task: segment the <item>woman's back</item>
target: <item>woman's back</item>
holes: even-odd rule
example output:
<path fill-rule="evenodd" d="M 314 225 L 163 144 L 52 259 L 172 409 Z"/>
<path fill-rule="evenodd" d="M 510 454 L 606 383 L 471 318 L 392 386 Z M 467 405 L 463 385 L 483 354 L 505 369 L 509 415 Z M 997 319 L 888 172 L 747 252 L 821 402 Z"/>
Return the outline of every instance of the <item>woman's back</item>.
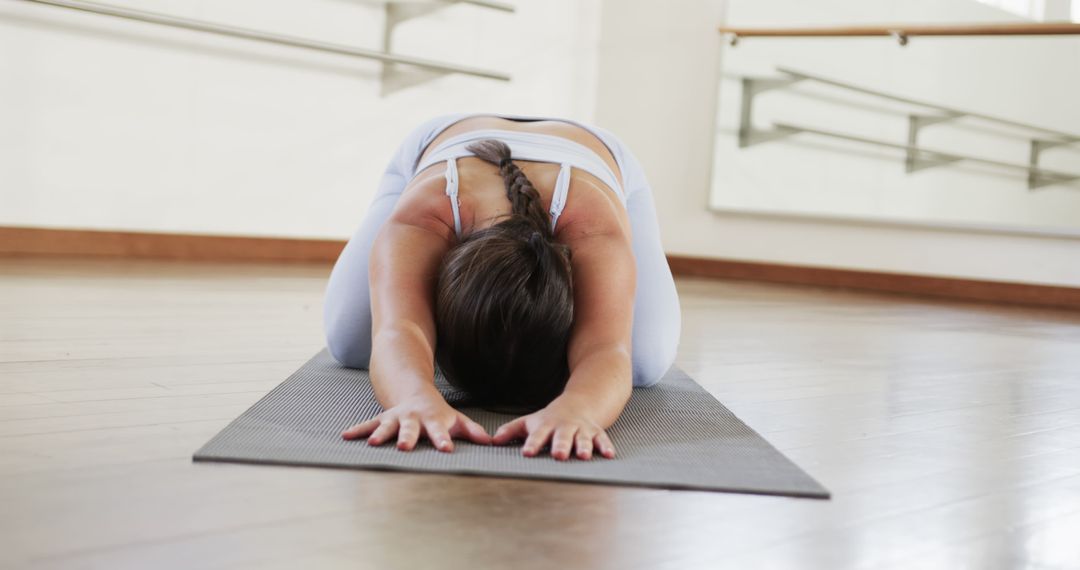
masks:
<path fill-rule="evenodd" d="M 446 143 L 474 131 L 491 130 L 559 137 L 588 150 L 609 169 L 620 189 L 612 189 L 610 184 L 583 168 L 571 168 L 566 203 L 555 229 L 556 238 L 562 240 L 589 228 L 617 226 L 628 232 L 630 223 L 620 195 L 623 178 L 618 162 L 604 143 L 587 129 L 565 121 L 551 120 L 513 120 L 490 116 L 473 116 L 454 123 L 440 132 L 425 148 L 417 163 L 423 164 Z M 510 205 L 502 178 L 493 175 L 494 166 L 476 157 L 462 156 L 456 159 L 458 187 L 459 214 L 464 234 L 488 227 L 510 214 Z M 405 190 L 406 199 L 399 202 L 398 207 L 417 208 L 446 219 L 448 227 L 453 227 L 452 213 L 447 206 L 445 174 L 448 164 L 440 159 L 418 172 Z M 543 207 L 549 210 L 555 195 L 560 163 L 514 159 L 540 194 Z"/>

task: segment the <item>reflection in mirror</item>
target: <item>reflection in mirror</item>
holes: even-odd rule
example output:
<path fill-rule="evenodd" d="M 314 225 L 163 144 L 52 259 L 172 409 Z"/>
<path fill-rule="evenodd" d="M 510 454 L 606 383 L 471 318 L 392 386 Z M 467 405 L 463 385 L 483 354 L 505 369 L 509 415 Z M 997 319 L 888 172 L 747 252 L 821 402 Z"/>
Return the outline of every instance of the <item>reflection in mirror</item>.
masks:
<path fill-rule="evenodd" d="M 723 49 L 710 207 L 716 211 L 799 216 L 1080 236 L 1080 107 L 1080 37 L 1074 36 L 968 37 L 913 37 L 904 48 L 886 38 L 746 38 Z M 775 0 L 757 3 L 736 0 L 730 4 L 728 25 L 767 23 L 766 13 L 791 1 Z M 961 8 L 978 17 L 993 8 L 971 2 Z M 787 20 L 785 26 L 805 25 Z"/>

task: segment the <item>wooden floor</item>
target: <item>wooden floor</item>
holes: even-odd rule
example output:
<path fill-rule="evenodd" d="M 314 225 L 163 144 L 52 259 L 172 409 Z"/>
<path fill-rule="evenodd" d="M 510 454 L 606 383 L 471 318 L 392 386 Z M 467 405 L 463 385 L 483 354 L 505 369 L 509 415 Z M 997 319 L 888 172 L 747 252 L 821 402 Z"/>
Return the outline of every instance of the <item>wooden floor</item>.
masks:
<path fill-rule="evenodd" d="M 732 410 L 832 490 L 832 501 L 432 475 L 191 463 L 192 452 L 320 348 L 321 295 L 328 268 L 0 259 L 0 568 L 515 568 L 898 568 L 1080 568 L 1080 313 L 960 304 L 754 284 L 680 280 L 684 325 L 679 363 Z"/>

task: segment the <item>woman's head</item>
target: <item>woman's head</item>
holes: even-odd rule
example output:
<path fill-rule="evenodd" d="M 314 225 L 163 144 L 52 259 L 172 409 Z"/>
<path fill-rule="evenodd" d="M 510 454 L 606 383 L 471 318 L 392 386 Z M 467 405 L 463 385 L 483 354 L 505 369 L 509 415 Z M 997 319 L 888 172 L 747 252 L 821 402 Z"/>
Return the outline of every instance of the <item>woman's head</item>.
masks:
<path fill-rule="evenodd" d="M 512 207 L 511 214 L 504 220 L 468 235 L 447 254 L 440 269 L 436 291 L 437 361 L 450 383 L 472 394 L 481 404 L 533 408 L 543 407 L 561 392 L 568 378 L 567 345 L 573 319 L 573 295 L 569 247 L 554 241 L 547 212 L 543 209 L 538 192 L 517 165 L 510 160 L 510 149 L 502 142 L 490 138 L 468 146 L 476 156 L 498 166 Z"/>

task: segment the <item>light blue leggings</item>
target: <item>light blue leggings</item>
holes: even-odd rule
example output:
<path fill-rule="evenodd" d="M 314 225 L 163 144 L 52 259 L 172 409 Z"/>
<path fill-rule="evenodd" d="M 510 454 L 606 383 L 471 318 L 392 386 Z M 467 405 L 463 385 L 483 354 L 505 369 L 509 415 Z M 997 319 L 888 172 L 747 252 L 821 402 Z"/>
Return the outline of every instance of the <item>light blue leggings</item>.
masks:
<path fill-rule="evenodd" d="M 662 248 L 652 193 L 640 164 L 626 146 L 608 131 L 576 122 L 601 138 L 612 152 L 621 170 L 632 234 L 632 249 L 636 260 L 637 280 L 632 337 L 633 384 L 637 387 L 650 386 L 659 381 L 674 361 L 680 336 L 681 319 L 680 306 L 673 278 Z M 415 128 L 405 139 L 386 168 L 372 203 L 364 219 L 335 264 L 327 288 L 324 309 L 324 324 L 329 351 L 338 361 L 348 367 L 367 369 L 371 353 L 372 324 L 368 275 L 368 262 L 373 242 L 382 225 L 392 212 L 402 192 L 415 173 L 414 168 L 423 149 L 446 127 L 471 114 L 455 114 L 436 117 Z M 495 116 L 512 119 L 542 119 L 538 117 L 499 114 Z"/>

